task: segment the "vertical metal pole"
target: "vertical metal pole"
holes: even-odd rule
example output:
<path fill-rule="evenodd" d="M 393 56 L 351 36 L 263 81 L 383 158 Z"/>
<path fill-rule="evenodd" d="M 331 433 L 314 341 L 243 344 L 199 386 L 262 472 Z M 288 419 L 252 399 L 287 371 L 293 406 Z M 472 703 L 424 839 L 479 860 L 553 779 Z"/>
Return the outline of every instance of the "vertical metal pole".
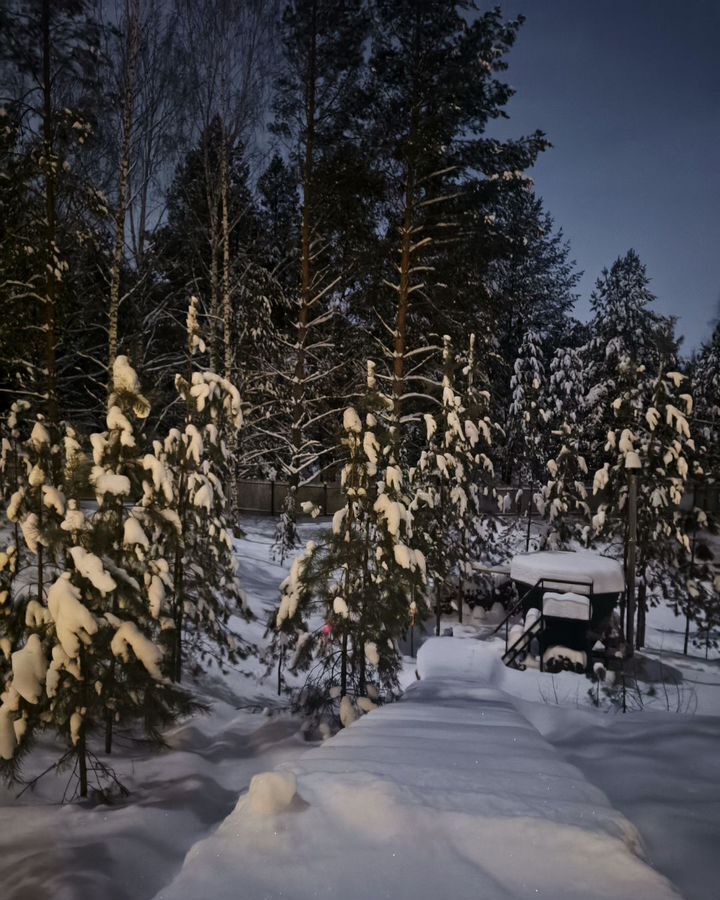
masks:
<path fill-rule="evenodd" d="M 271 516 L 275 516 L 275 482 L 274 479 L 271 483 Z"/>
<path fill-rule="evenodd" d="M 526 548 L 526 552 L 529 552 L 531 532 L 532 507 L 533 501 L 533 492 L 532 494 L 533 487 L 531 483 L 528 489 L 528 497 L 527 520 Z"/>
<path fill-rule="evenodd" d="M 692 579 L 694 575 L 697 538 L 697 519 L 695 512 L 697 505 L 697 486 L 695 483 L 693 486 L 692 512 L 693 518 L 693 534 L 691 544 L 692 550 L 689 571 L 689 578 Z M 686 609 L 686 626 L 685 630 L 683 654 L 687 656 L 688 652 L 690 621 L 689 603 Z"/>
<path fill-rule="evenodd" d="M 632 656 L 634 651 L 634 638 L 636 591 L 635 579 L 636 569 L 637 539 L 637 474 L 631 469 L 628 473 L 628 526 L 626 579 L 627 593 L 627 609 L 626 640 L 629 650 L 629 655 Z"/>

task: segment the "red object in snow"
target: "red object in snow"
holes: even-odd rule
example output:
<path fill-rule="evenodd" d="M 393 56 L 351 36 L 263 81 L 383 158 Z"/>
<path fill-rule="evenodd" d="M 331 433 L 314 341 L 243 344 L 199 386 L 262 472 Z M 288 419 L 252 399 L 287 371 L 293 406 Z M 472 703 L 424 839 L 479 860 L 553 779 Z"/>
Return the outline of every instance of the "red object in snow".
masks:
<path fill-rule="evenodd" d="M 328 623 L 324 625 L 322 629 L 322 634 L 327 635 L 331 634 L 332 630 L 332 625 Z"/>

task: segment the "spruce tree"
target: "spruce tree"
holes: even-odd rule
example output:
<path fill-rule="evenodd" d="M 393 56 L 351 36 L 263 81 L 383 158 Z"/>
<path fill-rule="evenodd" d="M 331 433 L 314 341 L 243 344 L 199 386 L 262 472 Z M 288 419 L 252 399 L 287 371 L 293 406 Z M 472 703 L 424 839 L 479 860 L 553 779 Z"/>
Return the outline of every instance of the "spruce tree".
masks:
<path fill-rule="evenodd" d="M 508 434 L 508 476 L 513 472 L 513 461 L 517 461 L 516 470 L 521 483 L 527 485 L 531 491 L 542 470 L 542 458 L 546 446 L 545 435 L 549 414 L 546 405 L 546 376 L 541 336 L 533 330 L 525 334 L 518 350 L 511 382 L 512 399 L 506 430 Z"/>
<path fill-rule="evenodd" d="M 546 541 L 551 549 L 568 548 L 574 540 L 587 540 L 590 514 L 586 485 L 588 469 L 584 454 L 583 415 L 584 382 L 582 360 L 578 352 L 570 347 L 558 348 L 551 361 L 545 400 L 549 437 L 545 444 L 552 456 L 547 462 L 548 479 L 541 490 L 538 500 L 539 511 L 549 519 L 550 529 Z"/>
<path fill-rule="evenodd" d="M 694 466 L 695 444 L 691 437 L 688 419 L 692 410 L 692 396 L 686 391 L 690 383 L 682 373 L 669 371 L 658 378 L 649 378 L 645 368 L 626 358 L 618 366 L 618 392 L 612 403 L 614 427 L 608 430 L 603 451 L 606 461 L 594 475 L 593 494 L 601 494 L 601 501 L 592 522 L 595 533 L 619 537 L 625 534 L 627 509 L 628 481 L 626 466 L 629 457 L 638 466 L 637 548 L 638 620 L 636 634 L 638 647 L 643 645 L 647 604 L 660 602 L 660 586 L 670 578 L 676 581 L 674 593 L 686 591 L 687 557 L 692 551 L 690 537 L 680 505 Z"/>
<path fill-rule="evenodd" d="M 613 427 L 612 403 L 618 394 L 623 377 L 619 370 L 629 359 L 637 366 L 643 366 L 649 377 L 658 377 L 676 364 L 677 344 L 674 334 L 674 320 L 660 315 L 651 307 L 656 298 L 649 288 L 650 281 L 646 268 L 634 250 L 629 250 L 626 255 L 617 259 L 609 270 L 604 269 L 591 296 L 593 318 L 590 324 L 591 339 L 584 349 L 587 393 L 586 401 L 587 425 L 591 442 L 591 457 L 596 464 L 604 444 L 606 431 Z"/>

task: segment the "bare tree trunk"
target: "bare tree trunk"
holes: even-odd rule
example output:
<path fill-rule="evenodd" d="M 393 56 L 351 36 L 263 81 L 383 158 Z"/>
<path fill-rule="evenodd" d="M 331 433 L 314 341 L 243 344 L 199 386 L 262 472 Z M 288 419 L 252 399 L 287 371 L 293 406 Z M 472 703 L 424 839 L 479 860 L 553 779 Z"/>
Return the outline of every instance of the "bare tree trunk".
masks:
<path fill-rule="evenodd" d="M 51 424 L 57 424 L 58 418 L 56 352 L 56 279 L 57 263 L 56 230 L 56 178 L 58 162 L 54 153 L 54 118 L 52 104 L 51 39 L 50 29 L 51 13 L 51 0 L 43 0 L 41 15 L 43 50 L 42 75 L 43 105 L 43 150 L 45 161 L 45 210 L 46 214 L 45 281 L 45 348 L 46 406 L 48 418 Z"/>
<path fill-rule="evenodd" d="M 292 395 L 292 415 L 291 438 L 293 456 L 289 476 L 289 502 L 286 511 L 295 521 L 296 509 L 295 496 L 299 485 L 301 459 L 304 442 L 304 434 L 306 371 L 306 349 L 313 285 L 311 251 L 313 227 L 313 175 L 315 144 L 317 71 L 317 4 L 313 3 L 311 31 L 307 68 L 305 109 L 306 123 L 305 153 L 303 167 L 303 204 L 301 226 L 301 290 L 297 324 L 296 355 Z"/>
<path fill-rule="evenodd" d="M 76 750 L 78 759 L 79 783 L 79 792 L 81 798 L 87 798 L 88 794 L 87 759 L 86 736 L 86 730 L 84 721 L 80 728 L 80 733 L 78 737 L 77 746 Z"/>
<path fill-rule="evenodd" d="M 222 284 L 223 334 L 224 362 L 224 376 L 231 380 L 233 373 L 232 300 L 230 282 L 230 236 L 229 203 L 228 143 L 224 125 L 221 138 L 220 161 L 220 178 L 222 217 L 222 241 L 223 251 Z"/>
<path fill-rule="evenodd" d="M 414 172 L 409 167 L 406 179 L 403 221 L 400 231 L 401 240 L 398 294 L 394 340 L 393 383 L 393 416 L 397 426 L 401 417 L 402 398 L 405 392 L 405 356 L 407 341 L 407 329 L 411 290 L 410 281 L 414 211 L 413 205 L 414 187 Z"/>
<path fill-rule="evenodd" d="M 220 317 L 220 296 L 218 263 L 219 237 L 218 218 L 216 189 L 216 173 L 212 170 L 209 149 L 209 136 L 206 129 L 203 142 L 203 156 L 206 199 L 209 217 L 210 281 L 210 315 L 208 348 L 210 359 L 210 366 L 213 371 L 219 371 L 218 348 L 218 325 Z"/>
<path fill-rule="evenodd" d="M 125 227 L 128 199 L 130 160 L 137 61 L 139 49 L 140 17 L 140 0 L 126 0 L 127 58 L 123 92 L 122 145 L 119 170 L 118 197 L 115 219 L 115 237 L 110 277 L 110 299 L 108 333 L 108 391 L 112 385 L 112 368 L 117 355 L 118 345 L 118 323 L 121 273 L 125 238 Z"/>
<path fill-rule="evenodd" d="M 221 138 L 220 157 L 220 180 L 222 219 L 221 218 L 223 255 L 222 276 L 223 339 L 224 357 L 224 376 L 232 382 L 234 374 L 234 354 L 230 259 L 230 238 L 229 197 L 230 188 L 228 156 L 229 152 L 227 132 L 223 121 Z M 238 514 L 237 464 L 237 451 L 238 447 L 237 434 L 231 430 L 228 434 L 228 448 L 230 456 L 230 480 L 228 492 L 229 510 L 234 525 Z"/>

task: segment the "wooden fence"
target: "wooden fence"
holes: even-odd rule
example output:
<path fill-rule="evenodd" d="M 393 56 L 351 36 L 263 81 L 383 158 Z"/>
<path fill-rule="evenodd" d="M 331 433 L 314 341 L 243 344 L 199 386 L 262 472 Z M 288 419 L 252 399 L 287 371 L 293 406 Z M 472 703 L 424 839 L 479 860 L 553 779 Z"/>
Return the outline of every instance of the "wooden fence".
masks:
<path fill-rule="evenodd" d="M 289 489 L 288 482 L 250 479 L 240 479 L 238 483 L 238 495 L 240 511 L 247 514 L 276 516 L 280 514 Z M 497 486 L 497 499 L 492 497 L 483 498 L 482 508 L 487 512 L 509 517 L 518 516 L 527 516 L 530 493 L 528 487 L 510 486 Z M 332 515 L 345 504 L 338 481 L 326 483 L 308 483 L 298 488 L 298 503 L 311 502 L 320 509 L 320 516 Z M 681 504 L 682 509 L 689 510 L 694 504 L 709 513 L 720 514 L 720 485 L 700 483 L 689 487 Z M 588 500 L 593 511 L 601 501 L 601 497 L 592 497 L 592 487 L 588 485 Z M 539 515 L 533 504 L 532 517 Z"/>

